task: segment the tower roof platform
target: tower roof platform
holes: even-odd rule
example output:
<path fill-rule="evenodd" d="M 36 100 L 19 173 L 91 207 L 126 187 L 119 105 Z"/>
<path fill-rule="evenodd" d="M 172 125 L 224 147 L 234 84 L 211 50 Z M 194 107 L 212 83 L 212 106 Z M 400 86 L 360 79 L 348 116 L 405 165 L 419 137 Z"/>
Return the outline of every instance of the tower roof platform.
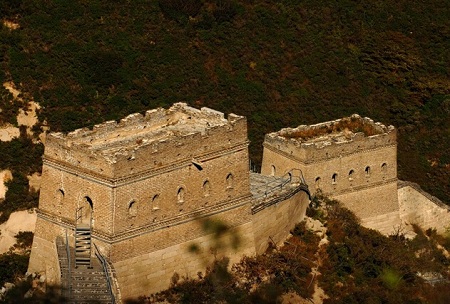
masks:
<path fill-rule="evenodd" d="M 113 154 L 124 148 L 131 148 L 135 149 L 156 142 L 162 142 L 197 133 L 204 135 L 211 129 L 220 126 L 224 126 L 241 117 L 230 113 L 228 120 L 224 118 L 224 114 L 220 112 L 204 107 L 200 109 L 193 108 L 184 103 L 177 103 L 168 109 L 160 108 L 147 111 L 144 115 L 137 113 L 131 114 L 119 122 L 113 121 L 109 121 L 94 126 L 92 130 L 86 128 L 78 129 L 67 134 L 59 133 L 49 133 L 50 139 L 57 139 L 66 141 L 69 146 L 79 146 L 94 152 L 101 151 L 103 155 Z"/>
<path fill-rule="evenodd" d="M 288 141 L 298 146 L 306 147 L 311 146 L 319 148 L 331 145 L 334 143 L 345 143 L 379 135 L 383 135 L 396 132 L 393 126 L 387 126 L 379 122 L 375 122 L 371 119 L 367 117 L 362 118 L 359 114 L 354 114 L 349 117 L 345 117 L 341 119 L 310 125 L 301 125 L 295 128 L 284 128 L 279 131 L 271 133 L 266 135 L 266 141 L 276 140 L 279 141 Z"/>

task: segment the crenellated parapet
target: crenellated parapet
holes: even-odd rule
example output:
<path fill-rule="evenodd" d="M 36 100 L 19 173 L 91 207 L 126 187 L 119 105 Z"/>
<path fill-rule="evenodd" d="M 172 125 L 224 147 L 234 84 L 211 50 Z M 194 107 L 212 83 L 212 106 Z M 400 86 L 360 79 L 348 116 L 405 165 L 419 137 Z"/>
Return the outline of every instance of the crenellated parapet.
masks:
<path fill-rule="evenodd" d="M 349 154 L 373 150 L 385 146 L 396 145 L 396 129 L 392 126 L 386 126 L 367 117 L 363 118 L 355 113 L 354 115 L 340 119 L 312 125 L 302 125 L 295 128 L 284 128 L 277 132 L 270 133 L 265 136 L 264 146 L 270 149 L 274 149 L 283 153 L 301 162 L 308 163 L 324 160 Z"/>
<path fill-rule="evenodd" d="M 233 147 L 247 145 L 247 129 L 245 117 L 229 114 L 226 119 L 223 113 L 205 107 L 198 109 L 188 106 L 184 103 L 177 103 L 168 109 L 159 108 L 147 111 L 144 115 L 139 113 L 131 114 L 118 122 L 110 121 L 96 125 L 91 129 L 85 128 L 76 130 L 67 134 L 59 133 L 50 133 L 47 139 L 45 157 L 60 162 L 100 174 L 109 177 L 121 177 L 143 171 L 160 168 L 183 160 L 187 160 L 200 155 L 208 155 L 216 151 L 226 151 Z"/>
<path fill-rule="evenodd" d="M 280 176 L 293 168 L 301 169 L 312 193 L 320 192 L 328 196 L 338 199 L 364 221 L 369 223 L 382 221 L 378 217 L 386 215 L 389 220 L 369 227 L 379 227 L 384 233 L 390 233 L 392 229 L 392 222 L 399 222 L 398 209 L 397 186 L 397 150 L 396 131 L 394 127 L 375 122 L 372 119 L 355 114 L 349 117 L 308 126 L 302 125 L 296 128 L 287 128 L 266 135 L 264 145 L 264 152 L 261 173 L 268 175 Z"/>

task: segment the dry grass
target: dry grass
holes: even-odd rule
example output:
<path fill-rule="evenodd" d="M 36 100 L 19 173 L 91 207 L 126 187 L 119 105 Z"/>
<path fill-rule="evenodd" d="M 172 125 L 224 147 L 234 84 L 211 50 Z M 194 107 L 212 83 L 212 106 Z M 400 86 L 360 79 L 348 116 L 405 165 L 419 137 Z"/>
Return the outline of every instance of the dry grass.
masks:
<path fill-rule="evenodd" d="M 338 133 L 342 132 L 346 130 L 350 131 L 354 133 L 363 132 L 366 136 L 370 136 L 381 133 L 380 131 L 376 130 L 374 126 L 361 120 L 361 119 L 353 117 L 349 119 L 343 119 L 338 122 L 333 122 L 327 125 L 322 125 L 319 127 L 312 127 L 302 130 L 296 130 L 286 134 L 281 135 L 286 138 L 291 138 L 307 140 L 329 134 Z"/>

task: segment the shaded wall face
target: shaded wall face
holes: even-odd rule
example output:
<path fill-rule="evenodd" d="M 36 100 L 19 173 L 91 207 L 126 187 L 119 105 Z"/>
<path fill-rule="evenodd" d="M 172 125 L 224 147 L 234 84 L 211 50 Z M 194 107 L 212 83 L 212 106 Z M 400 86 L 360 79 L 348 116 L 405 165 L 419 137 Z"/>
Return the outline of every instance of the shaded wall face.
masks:
<path fill-rule="evenodd" d="M 280 245 L 289 236 L 290 232 L 295 226 L 295 225 L 303 220 L 305 216 L 307 206 L 309 205 L 309 197 L 307 193 L 300 191 L 290 198 L 277 204 L 272 205 L 252 216 L 252 221 L 256 254 L 261 254 L 265 252 L 271 242 L 275 242 L 276 245 Z"/>
<path fill-rule="evenodd" d="M 423 229 L 433 228 L 437 230 L 438 233 L 445 233 L 450 224 L 450 207 L 445 205 L 442 203 L 439 204 L 427 197 L 423 191 L 420 191 L 410 186 L 406 186 L 399 189 L 398 193 L 400 209 L 400 216 L 403 221 L 419 225 Z"/>
<path fill-rule="evenodd" d="M 253 229 L 248 205 L 238 208 L 221 212 L 220 214 L 159 230 L 116 243 L 111 246 L 110 259 L 114 266 L 117 276 L 123 299 L 130 297 L 136 297 L 160 291 L 169 287 L 171 280 L 175 273 L 185 277 L 197 278 L 197 272 L 205 273 L 205 269 L 213 262 L 214 258 L 229 257 L 232 263 L 237 262 L 244 255 L 254 255 Z M 222 223 L 231 228 L 219 238 L 214 237 L 213 233 L 203 225 L 203 220 Z M 235 237 L 239 238 L 238 247 L 233 247 Z M 194 245 L 198 250 L 192 251 Z"/>
<path fill-rule="evenodd" d="M 237 227 L 251 221 L 251 217 L 248 204 L 229 210 L 222 210 L 217 215 L 205 217 L 193 218 L 183 223 L 173 223 L 169 226 L 164 226 L 152 231 L 145 232 L 135 235 L 129 235 L 129 237 L 115 242 L 111 245 L 111 249 L 109 256 L 112 262 L 117 262 L 139 255 L 163 249 L 174 245 L 192 240 L 206 235 L 212 232 L 203 226 L 204 220 L 214 221 L 222 223 L 229 227 Z"/>
<path fill-rule="evenodd" d="M 384 184 L 375 185 L 355 191 L 342 193 L 338 195 L 332 195 L 332 197 L 342 202 L 344 206 L 354 212 L 357 216 L 363 220 L 376 216 L 393 212 L 397 212 L 396 218 L 398 219 L 398 213 L 399 209 L 397 193 L 397 181 L 392 181 Z"/>
<path fill-rule="evenodd" d="M 152 224 L 172 218 L 182 216 L 191 212 L 207 210 L 217 205 L 249 195 L 248 155 L 247 148 L 230 154 L 225 154 L 215 158 L 201 162 L 199 166 L 193 163 L 170 169 L 141 180 L 136 180 L 115 189 L 114 216 L 114 232 L 119 233 L 129 229 Z"/>
<path fill-rule="evenodd" d="M 56 219 L 63 218 L 74 224 L 77 207 L 83 207 L 83 214 L 88 214 L 88 210 L 92 205 L 93 228 L 106 233 L 112 232 L 112 226 L 113 210 L 112 208 L 113 192 L 111 188 L 90 179 L 82 174 L 76 174 L 69 172 L 63 168 L 56 168 L 52 166 L 44 164 L 42 175 L 42 182 L 40 192 L 39 209 L 46 213 L 50 214 Z"/>
<path fill-rule="evenodd" d="M 65 230 L 58 226 L 39 217 L 37 217 L 36 226 L 34 234 L 32 248 L 29 261 L 28 272 L 33 273 L 45 273 L 47 282 L 47 284 L 61 284 L 60 280 L 61 276 L 59 267 L 59 263 L 55 241 L 57 236 L 64 235 Z"/>
<path fill-rule="evenodd" d="M 160 291 L 169 287 L 176 272 L 179 277 L 197 278 L 197 272 L 203 272 L 216 259 L 224 257 L 230 258 L 230 265 L 237 262 L 245 255 L 250 256 L 263 253 L 268 247 L 270 242 L 274 241 L 279 245 L 288 237 L 291 229 L 304 218 L 306 209 L 309 203 L 309 197 L 305 192 L 300 191 L 288 199 L 273 205 L 251 216 L 249 205 L 222 212 L 214 216 L 208 217 L 207 220 L 218 221 L 227 225 L 231 228 L 226 234 L 217 238 L 206 229 L 201 220 L 196 220 L 157 231 L 117 243 L 111 246 L 110 258 L 114 266 L 122 293 L 122 299 L 137 297 Z M 235 236 L 239 239 L 238 246 L 233 247 Z M 197 250 L 191 251 L 194 244 Z"/>

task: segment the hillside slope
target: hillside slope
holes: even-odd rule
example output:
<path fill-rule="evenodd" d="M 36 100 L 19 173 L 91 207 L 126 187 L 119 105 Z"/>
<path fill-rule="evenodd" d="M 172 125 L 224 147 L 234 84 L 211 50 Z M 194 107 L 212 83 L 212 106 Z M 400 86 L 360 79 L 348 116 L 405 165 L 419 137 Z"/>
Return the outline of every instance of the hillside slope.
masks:
<path fill-rule="evenodd" d="M 3 24 L 0 30 L 0 82 L 13 81 L 24 94 L 41 105 L 40 121 L 47 123 L 52 131 L 67 131 L 108 120 L 121 118 L 128 114 L 184 100 L 197 107 L 206 106 L 225 112 L 234 112 L 248 117 L 251 155 L 254 162 L 260 162 L 263 134 L 288 126 L 315 123 L 355 113 L 395 125 L 399 131 L 399 178 L 419 183 L 425 189 L 448 203 L 450 199 L 450 61 L 450 7 L 447 0 L 418 1 L 394 0 L 356 2 L 345 0 L 330 1 L 216 0 L 103 1 L 21 0 L 3 0 L 0 5 Z M 11 116 L 11 96 L 2 91 L 2 99 L 0 119 L 7 123 Z M 18 24 L 18 29 L 12 29 L 5 24 Z"/>

